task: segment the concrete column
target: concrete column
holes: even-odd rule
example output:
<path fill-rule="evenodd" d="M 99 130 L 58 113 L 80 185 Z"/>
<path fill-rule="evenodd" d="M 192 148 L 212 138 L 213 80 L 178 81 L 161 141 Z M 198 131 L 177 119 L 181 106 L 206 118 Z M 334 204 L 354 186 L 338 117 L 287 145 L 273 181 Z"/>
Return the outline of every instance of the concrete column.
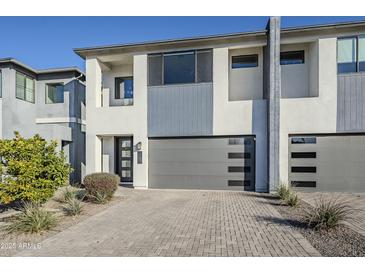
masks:
<path fill-rule="evenodd" d="M 102 74 L 101 67 L 99 62 L 96 58 L 92 58 L 86 60 L 86 117 L 86 175 L 92 173 L 101 171 L 102 156 L 101 153 L 101 139 L 97 135 L 95 131 L 96 108 L 101 107 L 101 82 Z"/>
<path fill-rule="evenodd" d="M 280 54 L 280 17 L 271 17 L 268 24 L 268 44 L 269 60 L 267 84 L 268 119 L 268 190 L 270 191 L 274 190 L 279 183 L 280 178 L 279 155 L 280 131 L 280 108 L 281 86 Z"/>
<path fill-rule="evenodd" d="M 148 100 L 147 95 L 147 55 L 135 55 L 133 59 L 134 95 L 134 103 L 135 113 L 134 115 L 138 122 L 134 125 L 133 132 L 133 138 L 134 146 L 141 141 L 142 147 L 142 164 L 137 164 L 137 151 L 134 151 L 134 156 L 133 171 L 134 173 L 133 178 L 134 182 L 133 183 L 134 187 L 139 188 L 148 188 L 148 143 L 147 120 L 148 120 L 147 113 L 147 104 Z"/>
<path fill-rule="evenodd" d="M 86 59 L 86 104 L 87 108 L 92 107 L 92 108 L 97 107 L 101 107 L 101 89 L 102 75 L 101 66 L 99 62 L 96 58 Z"/>

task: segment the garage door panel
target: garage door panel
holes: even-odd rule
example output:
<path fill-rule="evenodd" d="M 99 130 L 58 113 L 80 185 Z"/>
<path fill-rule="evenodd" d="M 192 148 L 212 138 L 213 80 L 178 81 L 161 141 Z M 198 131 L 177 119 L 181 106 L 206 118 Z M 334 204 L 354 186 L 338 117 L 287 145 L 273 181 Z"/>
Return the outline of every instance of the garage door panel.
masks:
<path fill-rule="evenodd" d="M 208 148 L 200 149 L 197 148 L 193 149 L 188 148 L 184 149 L 175 149 L 173 148 L 169 149 L 163 148 L 165 149 L 158 149 L 154 148 L 149 150 L 153 155 L 158 154 L 158 158 L 155 159 L 160 162 L 165 161 L 170 161 L 172 158 L 174 162 L 190 161 L 193 162 L 199 162 L 203 161 L 208 162 L 223 162 L 229 160 L 245 159 L 244 157 L 252 159 L 253 156 L 251 151 L 234 149 L 234 150 L 229 149 L 229 153 L 227 151 L 228 149 L 206 149 Z M 228 157 L 237 157 L 232 159 Z M 245 154 L 243 155 L 237 155 L 239 154 Z M 236 158 L 238 157 L 243 157 L 243 158 Z"/>
<path fill-rule="evenodd" d="M 365 135 L 331 135 L 329 136 L 308 136 L 304 138 L 316 138 L 316 144 L 309 144 L 305 143 L 293 145 L 289 139 L 289 180 L 295 182 L 309 180 L 311 179 L 316 181 L 316 188 L 297 188 L 309 191 L 322 191 L 345 192 L 365 192 Z M 293 172 L 293 166 L 315 166 L 317 171 L 313 174 L 306 174 Z M 293 152 L 302 152 L 309 151 L 316 152 L 316 158 L 293 158 Z"/>
<path fill-rule="evenodd" d="M 155 176 L 151 175 L 148 179 L 154 182 L 155 188 L 176 189 L 205 189 L 218 190 L 222 190 L 222 186 L 221 182 L 226 181 L 228 182 L 228 180 L 225 176 L 193 176 L 195 177 L 189 176 Z M 243 186 L 230 186 L 229 190 L 243 190 Z M 239 179 L 230 178 L 229 180 L 237 180 Z"/>
<path fill-rule="evenodd" d="M 173 139 L 153 139 L 149 140 L 149 187 L 154 188 L 181 188 L 204 189 L 250 189 L 254 188 L 255 178 L 255 168 L 254 141 L 253 137 L 225 137 L 181 139 L 177 138 Z"/>

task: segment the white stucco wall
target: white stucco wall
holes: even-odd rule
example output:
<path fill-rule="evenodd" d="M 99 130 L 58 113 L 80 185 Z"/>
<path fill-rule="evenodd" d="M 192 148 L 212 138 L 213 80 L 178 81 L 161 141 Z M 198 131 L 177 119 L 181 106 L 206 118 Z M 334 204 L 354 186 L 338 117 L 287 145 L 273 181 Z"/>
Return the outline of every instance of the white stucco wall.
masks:
<path fill-rule="evenodd" d="M 267 155 L 266 128 L 266 100 L 229 101 L 229 71 L 230 61 L 228 48 L 215 48 L 213 51 L 213 102 L 213 135 L 256 135 L 256 191 L 265 191 L 267 180 Z"/>
<path fill-rule="evenodd" d="M 255 47 L 251 48 L 233 49 L 229 51 L 229 101 L 248 100 L 263 99 L 263 52 L 262 47 Z M 258 66 L 250 68 L 240 68 L 232 69 L 232 56 L 247 55 L 252 55 L 257 53 L 258 57 Z"/>
<path fill-rule="evenodd" d="M 318 87 L 319 97 L 281 99 L 280 130 L 280 177 L 282 182 L 287 182 L 288 178 L 288 134 L 313 133 L 332 133 L 336 132 L 337 104 L 337 63 L 336 52 L 337 42 L 336 38 L 318 39 Z"/>
<path fill-rule="evenodd" d="M 87 104 L 86 113 L 87 126 L 86 143 L 86 173 L 100 172 L 102 167 L 102 157 L 101 153 L 102 149 L 101 140 L 103 136 L 133 136 L 134 144 L 142 142 L 143 164 L 137 164 L 136 151 L 134 154 L 134 160 L 133 169 L 134 173 L 133 184 L 136 187 L 148 187 L 148 149 L 147 126 L 147 55 L 135 55 L 133 68 L 134 86 L 134 104 L 131 106 L 107 106 L 101 107 L 100 96 L 102 74 L 100 62 L 96 58 L 86 59 L 86 73 L 87 83 L 86 100 Z M 114 152 L 111 146 L 115 144 L 108 139 L 104 144 L 104 154 L 109 153 L 109 166 L 111 170 L 114 166 Z M 106 72 L 108 81 L 112 81 L 112 75 L 119 75 L 120 71 L 113 72 L 113 70 Z"/>

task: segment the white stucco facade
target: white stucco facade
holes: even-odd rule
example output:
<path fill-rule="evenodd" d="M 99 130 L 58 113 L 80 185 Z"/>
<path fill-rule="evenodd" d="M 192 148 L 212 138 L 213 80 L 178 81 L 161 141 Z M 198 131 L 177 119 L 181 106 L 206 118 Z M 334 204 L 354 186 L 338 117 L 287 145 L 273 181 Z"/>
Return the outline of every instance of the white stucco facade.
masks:
<path fill-rule="evenodd" d="M 187 41 L 181 40 L 174 42 L 115 47 L 115 51 L 108 49 L 85 50 L 85 54 L 87 79 L 87 110 L 86 165 L 87 173 L 103 171 L 114 173 L 116 169 L 115 136 L 133 136 L 133 144 L 142 143 L 142 163 L 137 163 L 136 150 L 134 153 L 133 174 L 133 187 L 148 188 L 149 167 L 148 144 L 150 138 L 183 138 L 249 136 L 255 136 L 255 191 L 273 191 L 275 186 L 268 186 L 268 174 L 271 167 L 268 160 L 271 155 L 268 148 L 270 142 L 268 129 L 271 115 L 268 106 L 272 99 L 269 86 L 278 84 L 272 81 L 272 60 L 266 33 L 233 40 L 232 36 L 220 37 L 213 41 Z M 308 134 L 338 134 L 338 105 L 337 38 L 360 32 L 349 27 L 342 30 L 331 26 L 331 29 L 285 30 L 279 42 L 275 42 L 282 52 L 304 52 L 304 61 L 278 66 L 280 86 L 279 105 L 279 144 L 275 143 L 275 150 L 279 151 L 278 168 L 279 178 L 282 183 L 288 183 L 289 175 L 289 136 Z M 207 82 L 197 82 L 171 85 L 162 83 L 148 86 L 149 56 L 157 54 L 192 51 L 201 49 L 212 50 L 212 79 Z M 123 107 L 115 96 L 115 81 L 116 77 L 133 77 L 134 85 L 133 105 Z M 257 65 L 232 69 L 232 56 L 257 56 Z M 155 109 L 151 113 L 157 117 L 153 128 L 153 134 L 149 135 L 150 118 L 149 105 Z M 166 129 L 172 122 L 187 116 L 187 123 L 178 124 L 172 131 Z M 199 132 L 199 126 L 204 120 L 207 125 Z M 164 116 L 173 116 L 165 123 Z M 201 105 L 201 109 L 196 109 L 197 101 Z M 149 96 L 153 93 L 155 97 L 149 101 Z M 161 106 L 166 107 L 161 111 L 157 110 Z M 193 133 L 184 134 L 191 129 Z M 191 110 L 191 115 L 184 115 Z M 166 104 L 174 107 L 167 108 Z M 163 60 L 160 66 L 164 67 Z"/>
<path fill-rule="evenodd" d="M 137 157 L 134 157 L 133 169 L 134 171 L 133 185 L 136 187 L 148 187 L 148 149 L 147 126 L 147 55 L 133 55 L 133 73 L 131 74 L 130 66 L 124 70 L 124 67 L 117 67 L 117 71 L 109 70 L 102 71 L 102 63 L 96 58 L 91 58 L 86 61 L 87 85 L 87 104 L 86 113 L 87 121 L 93 121 L 87 126 L 86 143 L 86 173 L 101 172 L 101 171 L 114 173 L 115 163 L 115 158 L 114 137 L 121 136 L 133 136 L 133 140 L 134 144 L 141 142 L 143 155 L 142 164 L 137 164 Z M 110 103 L 102 105 L 102 97 L 101 92 L 106 90 L 110 97 L 110 90 L 114 91 L 112 77 L 126 76 L 134 76 L 134 101 L 133 105 L 127 106 L 114 105 L 115 101 L 111 98 L 105 101 Z M 102 79 L 105 81 L 102 88 Z"/>

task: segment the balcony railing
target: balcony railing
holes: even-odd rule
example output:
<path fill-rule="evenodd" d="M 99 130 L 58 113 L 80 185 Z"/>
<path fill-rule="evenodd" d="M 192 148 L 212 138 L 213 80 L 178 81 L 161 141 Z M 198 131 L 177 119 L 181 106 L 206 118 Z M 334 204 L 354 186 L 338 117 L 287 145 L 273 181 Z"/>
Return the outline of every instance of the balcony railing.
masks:
<path fill-rule="evenodd" d="M 102 88 L 101 93 L 101 107 L 105 107 L 122 106 L 129 106 L 133 105 L 133 98 L 124 98 L 120 99 L 110 98 L 110 88 Z"/>

